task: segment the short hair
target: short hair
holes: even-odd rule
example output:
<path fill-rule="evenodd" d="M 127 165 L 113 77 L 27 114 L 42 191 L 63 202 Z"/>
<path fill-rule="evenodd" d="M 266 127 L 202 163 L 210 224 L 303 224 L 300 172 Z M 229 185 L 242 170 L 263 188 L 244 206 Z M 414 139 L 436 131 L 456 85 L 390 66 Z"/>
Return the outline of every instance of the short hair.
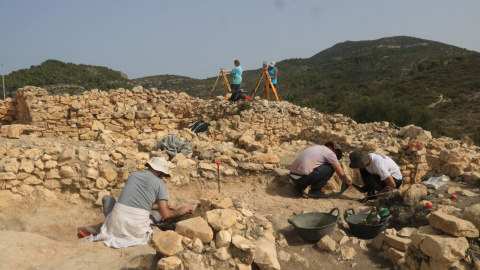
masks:
<path fill-rule="evenodd" d="M 235 64 L 240 65 L 240 64 L 239 60 L 235 60 L 234 62 Z"/>

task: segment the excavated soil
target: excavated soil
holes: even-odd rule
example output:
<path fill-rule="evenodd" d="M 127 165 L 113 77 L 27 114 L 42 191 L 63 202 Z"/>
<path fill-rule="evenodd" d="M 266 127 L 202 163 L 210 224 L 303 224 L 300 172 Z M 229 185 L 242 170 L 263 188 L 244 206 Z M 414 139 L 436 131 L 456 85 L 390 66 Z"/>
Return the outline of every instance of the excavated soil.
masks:
<path fill-rule="evenodd" d="M 104 219 L 101 207 L 94 206 L 90 203 L 71 204 L 66 201 L 68 191 L 56 191 L 57 200 L 48 203 L 25 197 L 21 203 L 15 200 L 10 196 L 0 192 L 0 269 L 138 269 L 142 255 L 155 254 L 154 249 L 148 246 L 138 246 L 121 249 L 108 248 L 102 242 L 86 243 L 76 235 L 78 230 L 88 226 L 98 230 Z M 394 196 L 384 199 L 368 202 L 366 206 L 355 200 L 363 196 L 351 187 L 342 196 L 332 192 L 328 199 L 297 198 L 292 192 L 292 185 L 284 180 L 276 180 L 271 173 L 264 174 L 259 173 L 233 179 L 221 179 L 221 195 L 231 197 L 236 205 L 240 205 L 270 219 L 276 232 L 284 235 L 289 245 L 283 248 L 277 248 L 277 252 L 284 251 L 290 255 L 289 261 L 279 260 L 282 269 L 393 269 L 392 263 L 378 255 L 381 251 L 374 248 L 370 240 L 366 240 L 367 249 L 363 250 L 356 244 L 349 242 L 343 244 L 355 248 L 356 254 L 352 260 L 342 260 L 341 253 L 329 253 L 319 250 L 314 243 L 309 243 L 302 240 L 287 219 L 304 212 L 328 212 L 335 207 L 339 207 L 341 218 L 345 209 L 353 207 L 357 212 L 370 210 L 370 205 L 376 204 L 380 207 L 389 207 L 394 217 L 388 226 L 399 229 L 404 226 L 417 227 L 427 224 L 426 215 L 440 205 L 448 203 L 460 209 L 478 202 L 478 197 L 458 196 L 457 200 L 446 201 L 449 197 L 445 189 L 429 190 L 429 199 L 435 206 L 431 209 L 405 207 L 399 198 Z M 203 183 L 193 183 L 188 186 L 176 187 L 167 182 L 170 203 L 176 206 L 189 205 L 195 206 L 202 194 L 217 191 L 217 180 Z M 462 182 L 452 181 L 448 187 L 455 186 L 476 191 L 475 187 L 469 186 Z M 294 155 L 282 158 L 281 166 L 287 168 L 298 152 Z M 348 228 L 343 228 L 343 222 L 338 223 L 335 230 L 345 230 L 348 236 L 352 236 Z M 118 197 L 120 190 L 113 190 L 113 195 Z"/>

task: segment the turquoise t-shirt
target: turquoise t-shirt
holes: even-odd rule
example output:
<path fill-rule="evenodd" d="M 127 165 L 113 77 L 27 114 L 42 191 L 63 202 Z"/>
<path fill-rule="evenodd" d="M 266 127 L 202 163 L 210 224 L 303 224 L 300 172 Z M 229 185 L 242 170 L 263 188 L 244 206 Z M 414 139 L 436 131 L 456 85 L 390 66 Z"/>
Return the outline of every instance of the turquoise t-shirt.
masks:
<path fill-rule="evenodd" d="M 275 71 L 278 69 L 276 67 L 270 68 L 272 67 L 268 67 L 268 72 L 270 77 L 272 77 L 275 75 Z M 271 79 L 273 84 L 277 84 L 277 77 L 276 77 L 272 79 Z"/>
<path fill-rule="evenodd" d="M 237 66 L 232 69 L 232 84 L 241 84 L 242 80 L 242 76 L 243 70 L 241 67 L 242 66 Z"/>

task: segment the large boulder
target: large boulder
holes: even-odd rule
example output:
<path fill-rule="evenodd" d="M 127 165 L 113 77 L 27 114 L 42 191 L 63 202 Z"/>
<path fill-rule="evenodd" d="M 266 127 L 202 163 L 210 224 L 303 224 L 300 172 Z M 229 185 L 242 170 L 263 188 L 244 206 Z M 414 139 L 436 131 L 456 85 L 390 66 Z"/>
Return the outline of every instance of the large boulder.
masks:
<path fill-rule="evenodd" d="M 464 220 L 448 214 L 438 211 L 429 214 L 428 218 L 430 225 L 445 232 L 455 236 L 462 237 L 479 237 L 479 232 L 476 228 L 470 221 Z"/>
<path fill-rule="evenodd" d="M 179 234 L 187 237 L 193 239 L 198 238 L 204 243 L 209 243 L 213 238 L 213 232 L 211 228 L 205 220 L 201 217 L 192 218 L 178 222 L 177 221 L 175 231 Z"/>

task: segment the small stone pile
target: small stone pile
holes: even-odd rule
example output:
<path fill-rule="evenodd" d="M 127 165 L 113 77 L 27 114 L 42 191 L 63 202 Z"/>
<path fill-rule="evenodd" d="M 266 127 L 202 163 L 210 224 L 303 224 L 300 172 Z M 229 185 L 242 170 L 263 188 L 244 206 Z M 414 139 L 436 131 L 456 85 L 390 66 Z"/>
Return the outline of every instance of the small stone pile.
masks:
<path fill-rule="evenodd" d="M 470 221 L 466 219 L 470 219 L 479 225 L 480 204 L 466 208 L 463 214 L 465 219 L 459 218 L 441 211 L 436 211 L 429 214 L 428 219 L 430 225 L 421 227 L 417 229 L 413 228 L 404 228 L 398 232 L 394 229 L 388 229 L 377 236 L 373 241 L 375 247 L 384 251 L 384 256 L 391 260 L 394 265 L 399 269 L 445 270 L 452 269 L 480 269 L 480 259 L 478 255 L 467 254 L 470 245 L 468 240 L 479 236 L 479 232 L 476 226 Z"/>
<path fill-rule="evenodd" d="M 235 206 L 230 198 L 219 199 L 218 195 L 206 195 L 201 199 L 195 211 L 195 216 L 176 223 L 175 231 L 169 230 L 165 231 L 155 228 L 149 243 L 157 252 L 157 256 L 151 255 L 143 257 L 140 264 L 140 269 L 156 269 L 160 270 L 193 269 L 205 270 L 224 269 L 246 270 L 251 268 L 252 263 L 256 264 L 260 269 L 280 269 L 275 242 L 275 234 L 271 224 L 266 217 L 258 215 L 242 206 Z"/>

